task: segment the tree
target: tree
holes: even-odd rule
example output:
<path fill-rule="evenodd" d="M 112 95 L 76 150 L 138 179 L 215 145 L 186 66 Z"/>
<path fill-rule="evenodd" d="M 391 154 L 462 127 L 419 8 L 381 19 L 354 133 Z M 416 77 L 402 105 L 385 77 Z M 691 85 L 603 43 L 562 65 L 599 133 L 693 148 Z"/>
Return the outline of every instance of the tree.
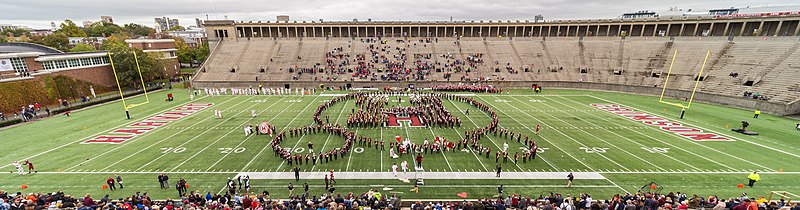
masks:
<path fill-rule="evenodd" d="M 123 28 L 115 24 L 107 22 L 97 22 L 92 24 L 89 28 L 89 36 L 96 37 L 103 37 L 110 36 L 113 34 L 119 33 L 123 31 Z"/>
<path fill-rule="evenodd" d="M 130 24 L 126 24 L 123 26 L 123 30 L 129 34 L 131 36 L 148 36 L 148 35 L 156 32 L 155 29 L 143 25 L 132 23 L 128 23 Z"/>
<path fill-rule="evenodd" d="M 139 87 L 141 83 L 138 70 L 136 65 L 137 61 L 135 58 L 138 58 L 138 65 L 141 70 L 142 76 L 145 80 L 145 82 L 150 81 L 159 76 L 160 76 L 164 68 L 164 64 L 157 59 L 153 54 L 143 52 L 142 50 L 134 48 L 128 48 L 126 45 L 120 48 L 116 48 L 111 51 L 116 73 L 121 85 L 125 87 Z"/>
<path fill-rule="evenodd" d="M 128 48 L 127 47 L 127 45 L 124 40 L 129 38 L 124 34 L 118 33 L 120 34 L 114 34 L 108 37 L 100 44 L 99 49 L 103 50 L 112 51 L 116 49 Z"/>
<path fill-rule="evenodd" d="M 30 35 L 30 31 L 22 28 L 14 29 L 6 28 L 8 29 L 3 30 L 0 33 L 0 35 L 5 36 L 10 35 L 16 37 L 18 37 L 24 35 Z"/>
<path fill-rule="evenodd" d="M 69 40 L 66 34 L 62 33 L 55 33 L 44 36 L 32 36 L 30 41 L 34 43 L 35 43 L 47 46 L 63 51 L 67 51 L 69 48 Z"/>
<path fill-rule="evenodd" d="M 194 59 L 200 62 L 202 62 L 206 60 L 210 53 L 209 47 L 207 42 L 203 42 L 201 46 L 200 47 L 195 49 Z"/>
<path fill-rule="evenodd" d="M 180 63 L 189 63 L 191 66 L 192 60 L 193 62 L 195 52 L 194 51 L 182 38 L 174 38 L 175 42 L 177 51 L 177 56 Z"/>
<path fill-rule="evenodd" d="M 177 25 L 179 26 L 174 26 L 169 28 L 168 31 L 185 31 L 185 28 L 182 26 L 181 26 Z"/>
<path fill-rule="evenodd" d="M 71 37 L 87 37 L 87 34 L 72 21 L 68 19 L 63 22 L 62 24 L 61 22 L 60 27 L 56 32 L 64 33 L 66 36 Z"/>
<path fill-rule="evenodd" d="M 72 47 L 69 51 L 72 52 L 89 52 L 96 51 L 96 49 L 92 46 L 87 44 L 79 43 Z"/>

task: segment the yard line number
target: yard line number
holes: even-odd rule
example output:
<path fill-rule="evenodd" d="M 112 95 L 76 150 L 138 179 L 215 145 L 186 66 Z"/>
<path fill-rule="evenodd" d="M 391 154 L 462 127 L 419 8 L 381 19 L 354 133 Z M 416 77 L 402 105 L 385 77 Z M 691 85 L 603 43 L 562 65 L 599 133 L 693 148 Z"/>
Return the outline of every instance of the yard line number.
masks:
<path fill-rule="evenodd" d="M 586 153 L 606 153 L 606 151 L 610 148 L 594 147 L 579 147 L 579 149 L 583 149 Z"/>
<path fill-rule="evenodd" d="M 168 147 L 166 148 L 159 148 L 162 150 L 162 154 L 175 153 L 181 153 L 185 151 L 187 149 L 184 147 Z"/>
<path fill-rule="evenodd" d="M 241 153 L 245 151 L 247 149 L 243 147 L 239 147 L 237 148 L 218 148 L 219 152 L 224 154 L 233 153 Z"/>
<path fill-rule="evenodd" d="M 643 149 L 651 153 L 668 153 L 669 148 L 653 147 L 640 147 Z"/>

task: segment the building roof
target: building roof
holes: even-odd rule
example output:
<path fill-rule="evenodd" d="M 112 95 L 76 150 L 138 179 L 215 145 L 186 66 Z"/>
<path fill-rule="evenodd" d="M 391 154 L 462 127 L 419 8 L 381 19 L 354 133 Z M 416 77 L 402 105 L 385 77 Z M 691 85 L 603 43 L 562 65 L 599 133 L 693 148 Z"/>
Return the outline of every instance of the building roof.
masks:
<path fill-rule="evenodd" d="M 164 43 L 175 42 L 175 40 L 173 39 L 126 39 L 125 42 L 128 43 Z"/>
<path fill-rule="evenodd" d="M 8 43 L 0 43 L 0 53 L 16 53 L 33 52 L 37 52 L 47 54 L 60 54 L 65 53 L 59 50 L 46 46 L 32 43 L 16 42 L 10 42 Z"/>

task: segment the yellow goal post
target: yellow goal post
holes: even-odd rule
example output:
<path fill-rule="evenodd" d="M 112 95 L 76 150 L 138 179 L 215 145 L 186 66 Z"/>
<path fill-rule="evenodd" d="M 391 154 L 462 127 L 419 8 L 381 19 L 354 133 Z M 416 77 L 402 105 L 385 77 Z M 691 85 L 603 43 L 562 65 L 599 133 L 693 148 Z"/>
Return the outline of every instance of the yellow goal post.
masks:
<path fill-rule="evenodd" d="M 672 69 L 673 69 L 676 58 L 678 53 L 678 49 L 675 49 L 673 57 L 666 77 L 663 85 L 662 92 L 658 102 L 670 105 L 680 107 L 684 109 L 689 109 L 691 105 L 701 78 L 708 58 L 710 55 L 710 51 L 707 52 L 700 70 L 698 74 L 690 97 L 687 104 L 685 105 L 681 103 L 664 101 L 664 97 L 668 84 Z"/>

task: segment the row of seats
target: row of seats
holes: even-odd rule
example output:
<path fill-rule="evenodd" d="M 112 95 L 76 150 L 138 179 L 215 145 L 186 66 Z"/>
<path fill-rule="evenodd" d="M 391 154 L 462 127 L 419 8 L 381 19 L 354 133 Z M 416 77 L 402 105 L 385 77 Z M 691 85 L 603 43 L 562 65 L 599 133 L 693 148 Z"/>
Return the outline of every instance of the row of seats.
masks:
<path fill-rule="evenodd" d="M 379 66 L 369 71 L 378 77 L 354 77 L 349 73 L 336 74 L 327 72 L 313 74 L 292 72 L 288 69 L 305 68 L 325 69 L 326 53 L 336 50 L 349 54 L 350 63 L 343 68 L 355 69 L 358 64 L 354 59 L 359 55 L 365 55 L 369 63 L 372 54 L 369 49 L 389 49 L 379 54 L 391 58 L 405 54 L 406 68 L 413 68 L 412 62 L 435 64 L 444 71 L 431 71 L 423 79 L 443 81 L 471 79 L 534 81 L 577 81 L 661 87 L 671 66 L 669 88 L 688 90 L 693 89 L 707 52 L 710 52 L 701 80 L 700 91 L 737 96 L 747 91 L 770 95 L 771 99 L 787 103 L 794 101 L 800 96 L 800 80 L 791 80 L 798 72 L 799 42 L 793 37 L 738 37 L 731 43 L 724 37 L 631 37 L 627 38 L 611 37 L 588 37 L 583 39 L 574 37 L 520 38 L 438 38 L 302 38 L 284 38 L 280 39 L 256 38 L 221 41 L 195 80 L 204 81 L 306 80 L 374 80 L 386 72 L 378 72 Z M 443 64 L 466 60 L 478 54 L 483 62 L 468 71 L 455 72 L 452 68 L 445 68 Z M 672 58 L 677 49 L 677 55 L 673 64 Z M 736 78 L 730 75 L 737 72 Z"/>

